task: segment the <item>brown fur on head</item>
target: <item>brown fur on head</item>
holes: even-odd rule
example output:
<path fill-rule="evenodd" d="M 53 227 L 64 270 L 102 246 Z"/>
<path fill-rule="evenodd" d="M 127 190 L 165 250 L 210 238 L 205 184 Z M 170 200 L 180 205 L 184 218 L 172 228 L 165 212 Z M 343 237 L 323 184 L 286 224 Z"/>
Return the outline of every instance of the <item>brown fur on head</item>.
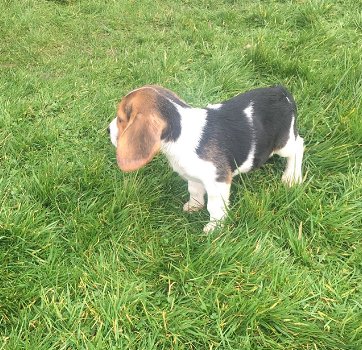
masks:
<path fill-rule="evenodd" d="M 126 171 L 131 171 L 139 169 L 150 161 L 160 149 L 161 143 L 161 135 L 166 126 L 166 121 L 162 117 L 157 106 L 157 97 L 158 91 L 152 87 L 145 87 L 134 91 L 123 98 L 119 104 L 117 110 L 117 124 L 118 130 L 117 153 L 117 163 L 121 170 Z"/>

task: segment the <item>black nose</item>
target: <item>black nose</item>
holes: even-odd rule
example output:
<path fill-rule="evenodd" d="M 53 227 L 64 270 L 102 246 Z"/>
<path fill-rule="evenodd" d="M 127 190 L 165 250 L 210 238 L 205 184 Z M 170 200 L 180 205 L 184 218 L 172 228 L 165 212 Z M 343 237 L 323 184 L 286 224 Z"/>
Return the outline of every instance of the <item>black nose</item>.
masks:
<path fill-rule="evenodd" d="M 108 134 L 110 134 L 110 127 L 108 127 L 107 130 Z"/>

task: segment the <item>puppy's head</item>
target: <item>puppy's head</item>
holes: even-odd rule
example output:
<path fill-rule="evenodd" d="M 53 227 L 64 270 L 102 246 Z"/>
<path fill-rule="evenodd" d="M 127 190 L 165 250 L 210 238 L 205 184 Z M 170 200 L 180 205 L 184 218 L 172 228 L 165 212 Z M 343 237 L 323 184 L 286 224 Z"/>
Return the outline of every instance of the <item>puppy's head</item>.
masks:
<path fill-rule="evenodd" d="M 157 104 L 157 90 L 145 87 L 134 91 L 125 96 L 118 105 L 116 118 L 110 123 L 109 128 L 111 141 L 117 149 L 117 163 L 121 170 L 126 171 L 131 171 L 139 169 L 150 161 L 160 149 L 161 143 L 161 135 L 166 126 L 166 122 L 159 110 Z"/>

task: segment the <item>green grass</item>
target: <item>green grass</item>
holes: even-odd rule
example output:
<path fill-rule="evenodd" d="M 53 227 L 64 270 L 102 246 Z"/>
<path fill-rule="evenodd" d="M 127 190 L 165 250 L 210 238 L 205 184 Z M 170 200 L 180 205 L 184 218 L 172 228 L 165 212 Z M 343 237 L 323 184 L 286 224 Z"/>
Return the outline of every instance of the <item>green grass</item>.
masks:
<path fill-rule="evenodd" d="M 170 1 L 32 0 L 0 1 L 0 349 L 306 349 L 362 349 L 362 58 L 362 14 L 358 0 L 334 1 L 314 0 L 292 1 Z M 300 133 L 305 138 L 304 185 L 291 189 L 284 188 L 280 180 L 284 165 L 282 160 L 274 159 L 261 169 L 234 180 L 230 214 L 223 229 L 206 236 L 201 232 L 207 218 L 207 210 L 189 215 L 182 211 L 182 205 L 187 199 L 187 185 L 170 169 L 162 155 L 136 173 L 122 174 L 116 166 L 115 151 L 108 138 L 106 129 L 115 112 L 116 102 L 129 90 L 150 83 L 160 84 L 173 90 L 195 107 L 219 101 L 251 88 L 281 83 L 291 90 L 298 104 Z"/>

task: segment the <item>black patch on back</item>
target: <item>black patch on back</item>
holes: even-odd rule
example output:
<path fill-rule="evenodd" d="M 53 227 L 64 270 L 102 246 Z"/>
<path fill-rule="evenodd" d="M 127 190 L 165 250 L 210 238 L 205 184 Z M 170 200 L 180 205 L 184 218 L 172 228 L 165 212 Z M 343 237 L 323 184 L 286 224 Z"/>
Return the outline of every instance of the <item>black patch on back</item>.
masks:
<path fill-rule="evenodd" d="M 218 110 L 211 109 L 207 109 L 207 116 L 206 123 L 201 140 L 196 151 L 200 158 L 212 161 L 217 168 L 218 181 L 224 181 L 230 171 L 233 172 L 236 168 L 246 160 L 251 146 L 251 130 L 247 120 L 243 114 L 241 106 L 236 103 L 225 103 Z"/>
<path fill-rule="evenodd" d="M 259 167 L 265 163 L 273 151 L 282 148 L 288 140 L 290 127 L 293 115 L 295 119 L 294 130 L 294 135 L 296 138 L 296 105 L 294 100 L 290 93 L 282 86 L 278 86 L 270 88 L 264 88 L 251 91 L 251 93 L 255 92 L 255 96 L 253 97 L 254 105 L 253 121 L 256 139 L 256 149 L 254 161 L 254 168 Z"/>
<path fill-rule="evenodd" d="M 291 121 L 293 116 L 296 117 L 296 106 L 293 98 L 287 90 L 281 86 L 256 89 L 239 95 L 222 103 L 222 106 L 218 109 L 207 108 L 207 119 L 202 137 L 196 152 L 203 159 L 212 161 L 216 165 L 218 172 L 218 181 L 223 178 L 228 171 L 234 171 L 246 161 L 252 145 L 252 140 L 255 140 L 255 152 L 252 168 L 257 168 L 266 162 L 272 152 L 283 147 L 288 140 Z M 244 111 L 252 103 L 253 108 L 251 125 Z"/>

